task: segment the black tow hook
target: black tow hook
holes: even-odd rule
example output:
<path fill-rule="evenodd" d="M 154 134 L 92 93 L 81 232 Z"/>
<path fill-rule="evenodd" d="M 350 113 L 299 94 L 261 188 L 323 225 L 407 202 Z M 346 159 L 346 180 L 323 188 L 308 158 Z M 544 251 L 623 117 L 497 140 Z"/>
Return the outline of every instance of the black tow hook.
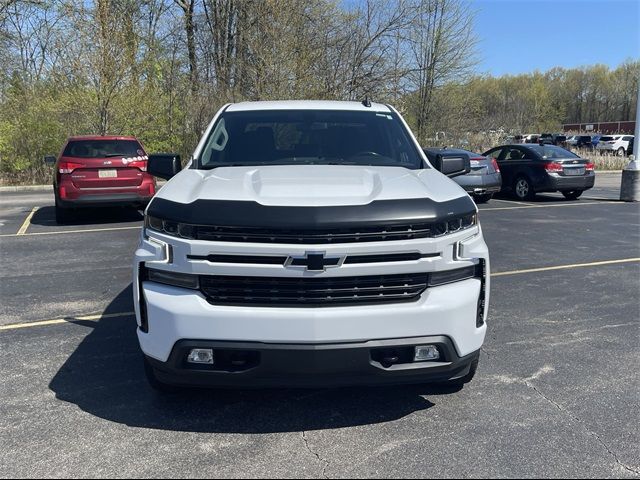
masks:
<path fill-rule="evenodd" d="M 399 356 L 395 355 L 389 355 L 382 358 L 381 363 L 381 365 L 385 368 L 389 368 L 395 364 L 399 362 Z"/>

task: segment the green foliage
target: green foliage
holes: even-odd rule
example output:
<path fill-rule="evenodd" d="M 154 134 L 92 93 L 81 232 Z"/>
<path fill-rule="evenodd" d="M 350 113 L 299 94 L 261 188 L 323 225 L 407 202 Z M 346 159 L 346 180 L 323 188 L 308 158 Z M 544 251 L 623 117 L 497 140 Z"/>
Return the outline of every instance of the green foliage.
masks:
<path fill-rule="evenodd" d="M 258 1 L 214 0 L 90 0 L 84 1 L 59 0 L 38 2 L 14 1 L 0 16 L 0 174 L 0 182 L 44 183 L 51 181 L 51 170 L 43 164 L 42 156 L 57 153 L 68 136 L 100 133 L 136 135 L 150 152 L 177 152 L 187 159 L 216 110 L 225 103 L 259 99 L 362 99 L 365 94 L 398 107 L 422 142 L 452 143 L 456 139 L 471 143 L 487 139 L 486 132 L 528 133 L 559 130 L 561 123 L 633 119 L 635 113 L 640 61 L 629 61 L 613 70 L 601 65 L 576 69 L 556 68 L 548 72 L 504 77 L 468 76 L 473 61 L 472 14 L 465 0 L 365 0 L 358 8 L 348 3 L 322 0 L 280 0 Z M 179 6 L 194 5 L 191 32 L 184 29 L 189 10 Z M 450 27 L 433 30 L 436 9 L 442 25 Z"/>

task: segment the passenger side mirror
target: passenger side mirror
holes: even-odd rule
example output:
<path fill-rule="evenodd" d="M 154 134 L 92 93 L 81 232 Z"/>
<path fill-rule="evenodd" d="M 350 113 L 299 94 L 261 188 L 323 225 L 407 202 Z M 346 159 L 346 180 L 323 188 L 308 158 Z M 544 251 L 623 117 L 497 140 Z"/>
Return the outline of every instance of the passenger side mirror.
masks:
<path fill-rule="evenodd" d="M 44 162 L 48 165 L 49 165 L 53 166 L 56 162 L 57 160 L 55 156 L 50 155 L 44 157 Z"/>
<path fill-rule="evenodd" d="M 441 154 L 437 154 L 435 158 L 434 167 L 443 174 L 451 178 L 469 173 L 471 170 L 471 164 L 469 156 L 465 154 L 462 154 L 451 156 Z"/>
<path fill-rule="evenodd" d="M 171 153 L 167 154 L 164 153 L 160 154 L 155 154 L 149 155 L 147 166 L 147 170 L 151 175 L 168 180 L 181 171 L 181 160 L 180 155 Z"/>

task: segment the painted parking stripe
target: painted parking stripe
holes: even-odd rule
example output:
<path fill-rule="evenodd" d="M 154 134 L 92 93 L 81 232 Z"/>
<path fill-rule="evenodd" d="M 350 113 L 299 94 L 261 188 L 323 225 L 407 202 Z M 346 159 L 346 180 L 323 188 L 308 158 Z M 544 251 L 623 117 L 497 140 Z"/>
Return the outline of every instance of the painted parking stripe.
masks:
<path fill-rule="evenodd" d="M 120 312 L 122 313 L 102 314 L 98 314 L 41 321 L 4 325 L 0 326 L 0 331 L 4 331 L 28 328 L 42 326 L 58 325 L 68 323 L 76 323 L 82 321 L 98 321 L 102 319 L 113 318 L 117 318 L 133 316 L 135 312 Z M 492 273 L 490 277 L 496 277 L 559 270 L 587 267 L 629 263 L 640 263 L 640 257 L 632 258 L 595 262 L 576 264 L 571 264 L 547 267 L 509 271 Z"/>
<path fill-rule="evenodd" d="M 22 236 L 40 236 L 53 235 L 72 234 L 81 233 L 104 232 L 115 231 L 130 230 L 141 229 L 141 226 L 133 226 L 131 227 L 114 227 L 102 228 L 88 229 L 66 230 L 57 231 L 37 232 L 26 233 L 20 234 L 1 234 L 0 237 L 14 237 L 19 235 Z"/>
<path fill-rule="evenodd" d="M 557 266 L 546 267 L 527 269 L 492 273 L 490 277 L 496 277 L 530 273 L 544 272 L 548 271 L 570 269 L 576 268 L 600 266 L 627 263 L 635 263 L 640 262 L 640 257 L 635 258 L 631 258 L 615 260 L 604 261 L 585 263 L 561 265 Z"/>
<path fill-rule="evenodd" d="M 495 198 L 491 200 L 505 203 L 509 204 L 526 205 L 534 205 L 534 204 L 521 201 L 511 200 L 499 199 Z"/>
<path fill-rule="evenodd" d="M 40 207 L 33 207 L 30 213 L 29 213 L 27 217 L 18 231 L 16 235 L 24 235 L 26 232 L 29 226 L 30 226 L 31 220 L 35 213 L 39 208 Z"/>
<path fill-rule="evenodd" d="M 7 330 L 11 330 L 35 327 L 40 326 L 46 326 L 70 323 L 74 323 L 82 321 L 96 321 L 108 318 L 116 318 L 133 316 L 135 312 L 120 312 L 122 313 L 104 314 L 97 314 L 84 316 L 72 317 L 57 319 L 32 322 L 14 324 L 4 325 L 0 325 L 0 331 Z"/>

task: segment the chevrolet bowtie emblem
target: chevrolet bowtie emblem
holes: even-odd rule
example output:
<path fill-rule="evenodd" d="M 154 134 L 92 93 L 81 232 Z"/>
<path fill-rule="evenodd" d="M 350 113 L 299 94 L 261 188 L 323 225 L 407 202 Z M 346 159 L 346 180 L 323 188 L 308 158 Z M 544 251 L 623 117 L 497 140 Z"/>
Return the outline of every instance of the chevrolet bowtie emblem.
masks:
<path fill-rule="evenodd" d="M 321 272 L 331 267 L 340 267 L 344 261 L 345 257 L 335 256 L 326 256 L 326 252 L 306 252 L 304 257 L 289 256 L 285 264 L 286 267 L 303 268 L 309 271 Z"/>

